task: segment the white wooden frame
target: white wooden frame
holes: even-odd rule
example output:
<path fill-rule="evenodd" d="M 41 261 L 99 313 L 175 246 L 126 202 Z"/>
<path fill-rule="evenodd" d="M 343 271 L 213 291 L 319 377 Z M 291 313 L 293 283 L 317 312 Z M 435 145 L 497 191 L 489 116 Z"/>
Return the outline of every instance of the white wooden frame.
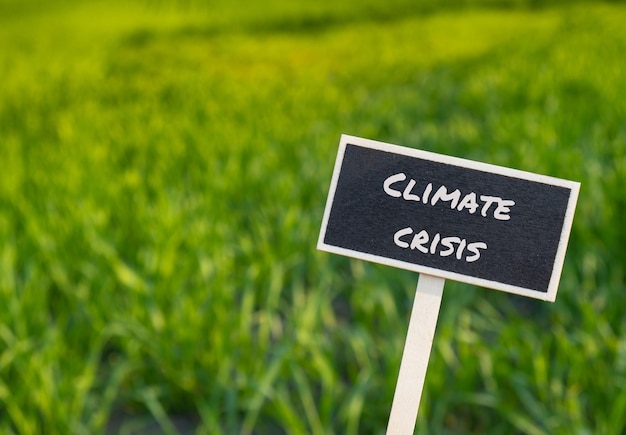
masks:
<path fill-rule="evenodd" d="M 425 151 L 347 135 L 342 135 L 335 164 L 319 237 L 317 245 L 317 249 L 328 252 L 387 265 L 430 275 L 503 291 L 528 297 L 554 302 L 557 292 L 580 187 L 580 183 L 505 167 Z M 570 195 L 563 225 L 547 292 L 539 291 L 470 276 L 370 254 L 325 244 L 324 239 L 347 143 L 364 147 L 451 165 L 557 186 L 564 187 L 570 189 Z"/>

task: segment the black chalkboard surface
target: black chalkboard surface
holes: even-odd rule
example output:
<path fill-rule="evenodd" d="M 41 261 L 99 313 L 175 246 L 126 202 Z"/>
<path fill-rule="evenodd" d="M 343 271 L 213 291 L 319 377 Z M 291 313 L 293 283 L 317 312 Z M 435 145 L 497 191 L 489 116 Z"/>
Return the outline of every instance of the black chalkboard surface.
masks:
<path fill-rule="evenodd" d="M 579 189 L 579 183 L 355 137 L 342 135 L 318 243 L 318 249 L 545 300 L 554 302 Z"/>

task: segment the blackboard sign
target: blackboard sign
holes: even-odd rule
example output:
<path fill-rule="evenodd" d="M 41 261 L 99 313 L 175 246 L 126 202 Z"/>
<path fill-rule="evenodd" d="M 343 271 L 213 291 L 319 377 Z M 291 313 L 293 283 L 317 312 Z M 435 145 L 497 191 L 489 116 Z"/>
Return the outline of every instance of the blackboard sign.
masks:
<path fill-rule="evenodd" d="M 343 135 L 340 144 L 318 243 L 318 249 L 441 277 L 549 301 L 555 300 L 580 183 L 399 146 Z"/>

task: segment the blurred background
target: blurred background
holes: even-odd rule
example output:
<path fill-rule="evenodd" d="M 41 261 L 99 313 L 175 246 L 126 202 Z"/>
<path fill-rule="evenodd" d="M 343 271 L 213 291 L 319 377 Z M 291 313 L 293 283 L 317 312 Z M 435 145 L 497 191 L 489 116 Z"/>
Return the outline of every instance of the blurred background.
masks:
<path fill-rule="evenodd" d="M 557 300 L 552 304 L 447 281 L 416 430 L 419 434 L 623 434 L 626 430 L 625 210 L 626 206 L 626 5 L 622 2 L 579 2 L 528 0 L 366 0 L 166 1 L 0 0 L 0 432 L 8 434 L 177 434 L 384 434 L 394 392 L 417 274 L 319 252 L 315 248 L 340 134 L 344 133 L 578 181 L 582 186 Z"/>

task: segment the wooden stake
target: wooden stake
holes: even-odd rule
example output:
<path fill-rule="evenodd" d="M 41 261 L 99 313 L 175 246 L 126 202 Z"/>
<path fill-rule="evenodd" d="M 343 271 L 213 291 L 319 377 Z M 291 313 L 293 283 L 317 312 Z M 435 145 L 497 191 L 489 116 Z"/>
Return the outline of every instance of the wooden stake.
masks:
<path fill-rule="evenodd" d="M 387 435 L 404 435 L 413 434 L 427 369 L 441 301 L 445 279 L 424 274 L 420 274 L 418 281 L 402 358 L 388 425 L 387 430 Z"/>

